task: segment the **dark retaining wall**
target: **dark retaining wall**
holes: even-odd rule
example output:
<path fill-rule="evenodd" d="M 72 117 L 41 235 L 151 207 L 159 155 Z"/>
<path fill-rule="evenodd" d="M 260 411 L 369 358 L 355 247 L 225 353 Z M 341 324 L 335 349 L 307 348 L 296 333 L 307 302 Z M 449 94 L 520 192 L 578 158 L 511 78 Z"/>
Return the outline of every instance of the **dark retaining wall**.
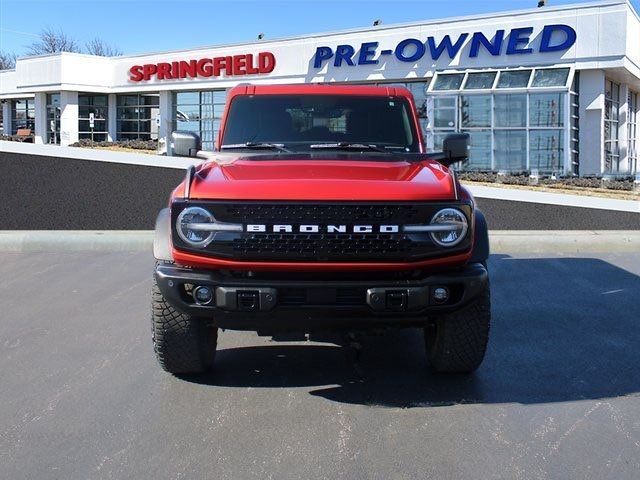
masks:
<path fill-rule="evenodd" d="M 28 230 L 49 229 L 72 230 L 152 229 L 158 211 L 166 205 L 169 194 L 184 177 L 183 170 L 43 156 L 28 155 L 0 152 L 0 230 Z M 627 230 L 640 229 L 640 214 L 623 212 L 478 198 L 478 203 L 485 214 L 491 229 L 504 230 Z"/>

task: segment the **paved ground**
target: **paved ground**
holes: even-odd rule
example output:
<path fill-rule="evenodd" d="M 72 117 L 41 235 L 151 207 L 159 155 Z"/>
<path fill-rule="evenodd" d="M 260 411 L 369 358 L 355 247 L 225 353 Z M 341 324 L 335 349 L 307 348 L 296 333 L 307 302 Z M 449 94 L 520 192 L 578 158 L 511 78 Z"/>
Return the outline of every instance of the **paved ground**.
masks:
<path fill-rule="evenodd" d="M 353 478 L 388 479 L 418 478 L 633 479 L 640 477 L 640 254 L 613 254 L 587 258 L 494 256 L 490 263 L 494 296 L 492 340 L 486 361 L 475 377 L 449 378 L 430 375 L 425 368 L 423 346 L 416 330 L 364 338 L 362 358 L 356 365 L 354 349 L 330 343 L 275 343 L 248 333 L 223 333 L 215 373 L 200 379 L 177 379 L 159 370 L 151 353 L 148 296 L 151 260 L 146 254 L 86 254 L 0 254 L 0 479 L 172 478 L 271 479 Z"/>

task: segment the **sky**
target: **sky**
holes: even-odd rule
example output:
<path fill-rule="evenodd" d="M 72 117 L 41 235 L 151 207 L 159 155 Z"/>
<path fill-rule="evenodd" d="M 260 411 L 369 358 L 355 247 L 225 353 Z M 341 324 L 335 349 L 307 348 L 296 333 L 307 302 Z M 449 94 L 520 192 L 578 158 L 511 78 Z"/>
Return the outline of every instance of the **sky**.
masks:
<path fill-rule="evenodd" d="M 147 53 L 252 41 L 261 33 L 268 39 L 371 26 L 374 20 L 380 19 L 384 25 L 390 24 L 537 7 L 537 0 L 271 0 L 53 0 L 0 0 L 0 50 L 20 56 L 26 54 L 27 46 L 37 39 L 38 32 L 45 28 L 60 29 L 83 45 L 97 36 L 127 54 Z M 583 2 L 580 0 L 547 0 L 548 6 Z M 630 0 L 636 11 L 640 12 L 640 0 Z"/>

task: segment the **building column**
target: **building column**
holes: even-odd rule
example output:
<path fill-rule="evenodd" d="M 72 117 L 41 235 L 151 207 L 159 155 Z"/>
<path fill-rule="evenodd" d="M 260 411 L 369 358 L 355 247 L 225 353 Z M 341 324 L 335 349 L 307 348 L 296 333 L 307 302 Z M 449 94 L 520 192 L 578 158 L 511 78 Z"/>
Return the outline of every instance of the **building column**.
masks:
<path fill-rule="evenodd" d="M 604 166 L 604 119 L 605 97 L 605 75 L 603 70 L 584 70 L 580 71 L 579 92 L 580 116 L 579 145 L 580 164 L 579 169 L 580 176 L 602 174 Z"/>
<path fill-rule="evenodd" d="M 108 94 L 108 110 L 107 117 L 108 115 L 107 128 L 107 141 L 113 142 L 117 140 L 117 101 L 116 94 Z"/>
<path fill-rule="evenodd" d="M 47 143 L 47 114 L 46 105 L 47 95 L 43 92 L 37 92 L 34 99 L 35 117 L 34 139 L 34 143 L 39 144 Z"/>
<path fill-rule="evenodd" d="M 159 141 L 164 141 L 166 146 L 167 156 L 171 156 L 173 153 L 171 147 L 171 134 L 173 130 L 173 116 L 172 112 L 173 94 L 169 91 L 160 91 L 159 96 L 160 125 L 159 130 Z"/>
<path fill-rule="evenodd" d="M 628 136 L 629 106 L 628 102 L 629 98 L 629 88 L 627 84 L 620 84 L 620 98 L 619 121 L 619 142 L 620 166 L 619 171 L 622 173 L 630 172 L 629 155 L 629 140 Z"/>
<path fill-rule="evenodd" d="M 2 101 L 3 119 L 3 134 L 8 135 L 13 135 L 12 128 L 12 102 L 9 98 Z"/>
<path fill-rule="evenodd" d="M 60 91 L 60 106 L 61 110 L 60 125 L 60 142 L 62 146 L 67 146 L 78 141 L 79 137 L 79 124 L 78 91 Z"/>

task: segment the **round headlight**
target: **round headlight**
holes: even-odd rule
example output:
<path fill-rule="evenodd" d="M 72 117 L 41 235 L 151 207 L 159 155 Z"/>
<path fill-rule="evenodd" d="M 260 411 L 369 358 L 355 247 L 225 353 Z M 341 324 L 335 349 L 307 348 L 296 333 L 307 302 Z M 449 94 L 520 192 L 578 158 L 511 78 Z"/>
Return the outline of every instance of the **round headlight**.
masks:
<path fill-rule="evenodd" d="M 452 208 L 447 208 L 437 212 L 430 222 L 431 226 L 440 228 L 434 228 L 430 233 L 431 239 L 438 245 L 446 247 L 451 247 L 456 245 L 462 241 L 466 234 L 468 229 L 468 223 L 466 217 L 460 210 Z"/>
<path fill-rule="evenodd" d="M 176 230 L 181 239 L 189 245 L 193 247 L 203 248 L 213 239 L 214 232 L 210 230 L 195 227 L 195 225 L 200 225 L 210 223 L 214 223 L 215 219 L 211 213 L 200 207 L 187 207 L 178 216 L 176 222 Z"/>

